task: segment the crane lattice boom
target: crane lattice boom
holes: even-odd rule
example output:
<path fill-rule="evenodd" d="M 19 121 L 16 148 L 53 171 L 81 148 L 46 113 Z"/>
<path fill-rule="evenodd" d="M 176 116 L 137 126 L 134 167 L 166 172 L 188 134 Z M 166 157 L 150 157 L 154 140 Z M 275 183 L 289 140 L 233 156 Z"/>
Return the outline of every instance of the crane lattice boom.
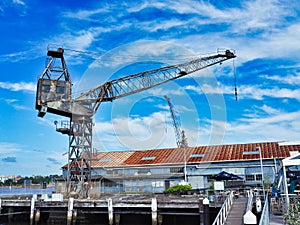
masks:
<path fill-rule="evenodd" d="M 78 102 L 82 101 L 86 108 L 92 109 L 95 114 L 101 102 L 110 101 L 139 92 L 143 91 L 162 84 L 167 82 L 195 72 L 205 68 L 232 58 L 237 57 L 231 51 L 227 50 L 225 51 L 220 51 L 215 54 L 209 56 L 203 57 L 198 58 L 189 62 L 176 65 L 168 66 L 161 68 L 138 73 L 120 78 L 110 81 L 87 92 L 76 98 L 75 101 Z"/>

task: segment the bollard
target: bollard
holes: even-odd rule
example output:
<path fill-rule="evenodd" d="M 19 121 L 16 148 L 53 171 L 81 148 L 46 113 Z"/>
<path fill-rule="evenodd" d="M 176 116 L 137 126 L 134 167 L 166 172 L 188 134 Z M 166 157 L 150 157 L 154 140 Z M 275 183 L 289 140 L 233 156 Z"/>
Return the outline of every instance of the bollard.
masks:
<path fill-rule="evenodd" d="M 250 211 L 252 210 L 248 210 L 243 216 L 243 223 L 244 225 L 251 224 L 257 224 L 257 219 L 255 215 Z"/>
<path fill-rule="evenodd" d="M 118 225 L 120 224 L 120 216 L 122 216 L 118 213 L 116 214 L 115 215 L 115 224 Z"/>
<path fill-rule="evenodd" d="M 8 207 L 8 218 L 9 224 L 11 224 L 13 217 L 13 213 L 14 209 L 10 207 L 9 209 Z"/>
<path fill-rule="evenodd" d="M 0 197 L 0 215 L 1 213 L 2 205 L 2 201 Z"/>
<path fill-rule="evenodd" d="M 163 219 L 163 215 L 159 214 L 158 217 L 158 225 L 162 225 Z"/>
<path fill-rule="evenodd" d="M 69 198 L 68 204 L 67 219 L 67 225 L 70 225 L 72 221 L 73 208 L 74 204 L 74 198 Z"/>
<path fill-rule="evenodd" d="M 156 198 L 152 198 L 151 206 L 152 212 L 152 225 L 157 225 L 157 200 Z"/>
<path fill-rule="evenodd" d="M 37 225 L 40 219 L 40 211 L 41 210 L 37 209 L 35 215 L 35 224 Z"/>
<path fill-rule="evenodd" d="M 206 198 L 204 198 L 203 201 L 203 223 L 204 221 L 203 225 L 210 225 L 209 210 L 209 200 Z"/>
<path fill-rule="evenodd" d="M 109 225 L 113 225 L 113 206 L 112 199 L 110 198 L 108 198 L 107 202 L 108 200 L 108 211 Z"/>
<path fill-rule="evenodd" d="M 34 220 L 34 216 L 35 204 L 35 199 L 33 198 L 31 198 L 31 202 L 30 217 L 30 225 L 32 225 Z"/>
<path fill-rule="evenodd" d="M 74 209 L 73 212 L 73 225 L 77 224 L 76 223 L 77 217 L 77 209 Z"/>

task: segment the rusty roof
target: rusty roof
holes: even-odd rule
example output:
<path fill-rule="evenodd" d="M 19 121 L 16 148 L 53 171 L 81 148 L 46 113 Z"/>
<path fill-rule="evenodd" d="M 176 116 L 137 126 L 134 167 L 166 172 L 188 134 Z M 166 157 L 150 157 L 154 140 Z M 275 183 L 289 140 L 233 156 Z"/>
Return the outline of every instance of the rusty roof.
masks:
<path fill-rule="evenodd" d="M 296 151 L 300 152 L 300 144 L 287 144 L 287 145 L 276 142 L 265 142 L 263 143 L 235 144 L 229 145 L 202 146 L 183 148 L 172 148 L 152 150 L 127 151 L 121 152 L 101 152 L 96 154 L 96 159 L 93 160 L 92 167 L 113 167 L 157 165 L 174 164 L 184 163 L 185 159 L 187 163 L 197 163 L 214 162 L 227 161 L 256 160 L 260 158 L 258 147 L 260 147 L 262 156 L 263 159 L 280 158 L 284 158 L 289 157 L 291 151 Z"/>
<path fill-rule="evenodd" d="M 116 167 L 124 164 L 124 161 L 134 153 L 135 152 L 129 151 L 125 151 L 127 152 L 101 152 L 96 154 L 96 159 L 94 158 L 92 162 L 92 166 L 95 167 Z"/>

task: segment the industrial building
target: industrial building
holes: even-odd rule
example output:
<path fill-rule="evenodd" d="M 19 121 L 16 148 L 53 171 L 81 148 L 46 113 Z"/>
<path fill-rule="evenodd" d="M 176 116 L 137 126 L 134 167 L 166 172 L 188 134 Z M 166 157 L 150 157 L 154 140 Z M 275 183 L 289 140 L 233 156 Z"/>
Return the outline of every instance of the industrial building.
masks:
<path fill-rule="evenodd" d="M 162 192 L 171 186 L 187 181 L 195 190 L 207 189 L 211 186 L 214 176 L 223 172 L 234 175 L 240 178 L 237 183 L 246 187 L 262 186 L 262 179 L 266 187 L 271 184 L 276 180 L 277 174 L 281 166 L 282 160 L 300 152 L 300 144 L 284 142 L 266 142 L 262 143 L 239 144 L 212 146 L 202 146 L 182 148 L 175 148 L 118 152 L 103 152 L 95 153 L 92 162 L 92 180 L 91 193 L 107 193 L 128 192 L 132 193 L 141 192 L 151 192 L 158 193 Z M 61 181 L 56 185 L 60 192 L 66 188 Z M 63 166 L 63 173 L 67 181 L 67 166 Z"/>

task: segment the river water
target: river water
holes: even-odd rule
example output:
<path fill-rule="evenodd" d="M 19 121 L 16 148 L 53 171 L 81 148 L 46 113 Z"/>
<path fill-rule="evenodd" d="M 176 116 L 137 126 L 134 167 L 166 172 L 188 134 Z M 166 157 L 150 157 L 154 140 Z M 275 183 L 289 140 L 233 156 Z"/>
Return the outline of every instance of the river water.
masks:
<path fill-rule="evenodd" d="M 19 196 L 24 195 L 41 194 L 50 194 L 56 189 L 52 188 L 43 189 L 41 188 L 22 188 L 6 187 L 2 187 L 4 188 L 0 188 L 0 198 L 6 196 Z M 11 222 L 13 223 L 9 223 L 9 225 L 29 225 L 29 222 Z M 0 222 L 0 225 L 8 225 L 8 223 L 2 223 Z M 1 213 L 0 215 L 0 220 L 4 218 L 1 218 Z M 42 225 L 42 223 L 38 223 L 41 225 Z"/>
<path fill-rule="evenodd" d="M 14 196 L 23 195 L 40 194 L 50 194 L 56 189 L 52 188 L 43 189 L 39 188 L 22 188 L 7 187 L 3 188 L 0 188 L 0 199 L 2 195 L 3 196 Z"/>

